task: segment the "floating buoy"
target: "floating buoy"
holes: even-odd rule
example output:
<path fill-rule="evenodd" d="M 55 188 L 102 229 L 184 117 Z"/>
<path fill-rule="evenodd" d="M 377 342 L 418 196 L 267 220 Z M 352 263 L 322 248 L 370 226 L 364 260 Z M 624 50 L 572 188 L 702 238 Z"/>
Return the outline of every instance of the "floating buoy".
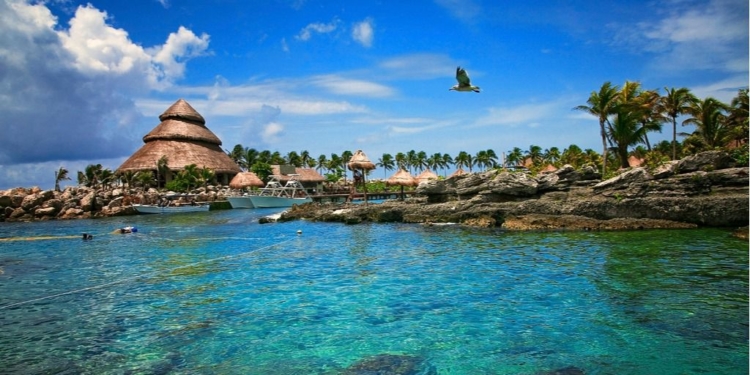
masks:
<path fill-rule="evenodd" d="M 297 230 L 297 234 L 300 235 L 302 234 L 302 231 L 301 230 Z"/>

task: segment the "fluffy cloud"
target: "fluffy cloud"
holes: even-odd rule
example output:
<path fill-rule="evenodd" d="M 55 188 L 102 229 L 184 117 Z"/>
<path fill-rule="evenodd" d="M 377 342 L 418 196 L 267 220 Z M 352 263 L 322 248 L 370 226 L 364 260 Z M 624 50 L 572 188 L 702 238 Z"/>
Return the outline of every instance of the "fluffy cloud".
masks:
<path fill-rule="evenodd" d="M 312 36 L 313 32 L 321 34 L 324 34 L 332 32 L 337 28 L 339 22 L 336 18 L 333 21 L 327 24 L 321 23 L 312 23 L 303 28 L 300 32 L 296 37 L 299 40 L 305 41 L 309 40 Z"/>
<path fill-rule="evenodd" d="M 145 49 L 129 40 L 127 32 L 106 24 L 107 14 L 89 5 L 78 8 L 67 29 L 62 28 L 44 3 L 32 4 L 17 0 L 0 1 L 0 110 L 3 114 L 0 130 L 3 135 L 3 145 L 0 149 L 0 161 L 6 176 L 12 177 L 14 164 L 39 163 L 72 164 L 76 161 L 89 161 L 111 159 L 128 155 L 141 144 L 141 136 L 147 132 L 153 121 L 143 118 L 130 97 L 169 85 L 184 74 L 184 62 L 205 52 L 208 42 L 208 36 L 197 37 L 187 29 L 182 28 L 169 36 L 165 45 Z"/>
<path fill-rule="evenodd" d="M 316 76 L 312 81 L 314 85 L 323 87 L 332 92 L 337 94 L 348 95 L 353 95 L 369 97 L 388 97 L 394 95 L 395 91 L 391 88 L 374 82 L 353 79 L 349 79 L 334 75 Z"/>
<path fill-rule="evenodd" d="M 352 30 L 352 38 L 357 42 L 367 48 L 371 47 L 374 36 L 374 30 L 373 21 L 369 18 L 355 24 Z"/>
<path fill-rule="evenodd" d="M 748 48 L 747 41 L 748 19 L 748 3 L 728 0 L 712 0 L 707 3 L 676 2 L 666 7 L 670 12 L 654 22 L 641 22 L 636 25 L 635 34 L 630 27 L 627 33 L 618 33 L 617 40 L 630 45 L 639 50 L 657 53 L 656 65 L 666 70 L 695 70 L 716 69 L 727 72 L 748 72 Z"/>

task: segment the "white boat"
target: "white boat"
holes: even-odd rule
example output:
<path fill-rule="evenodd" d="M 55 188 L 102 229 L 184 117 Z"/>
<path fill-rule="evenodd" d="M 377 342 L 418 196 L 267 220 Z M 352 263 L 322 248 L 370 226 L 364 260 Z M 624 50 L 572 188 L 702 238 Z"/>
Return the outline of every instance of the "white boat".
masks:
<path fill-rule="evenodd" d="M 255 208 L 291 207 L 292 205 L 312 202 L 312 198 L 308 196 L 302 184 L 296 179 L 297 175 L 292 174 L 286 184 L 282 186 L 277 176 L 271 176 L 271 180 L 267 183 L 266 187 L 259 189 L 259 194 L 248 196 Z"/>
<path fill-rule="evenodd" d="M 241 196 L 228 196 L 226 197 L 232 207 L 232 208 L 236 208 L 245 209 L 254 208 L 252 201 L 248 195 Z"/>
<path fill-rule="evenodd" d="M 155 205 L 133 204 L 133 208 L 139 213 L 146 214 L 157 214 L 176 213 L 199 212 L 210 211 L 210 204 L 205 202 L 199 202 L 183 203 L 175 202 L 173 197 L 169 197 L 159 204 Z"/>

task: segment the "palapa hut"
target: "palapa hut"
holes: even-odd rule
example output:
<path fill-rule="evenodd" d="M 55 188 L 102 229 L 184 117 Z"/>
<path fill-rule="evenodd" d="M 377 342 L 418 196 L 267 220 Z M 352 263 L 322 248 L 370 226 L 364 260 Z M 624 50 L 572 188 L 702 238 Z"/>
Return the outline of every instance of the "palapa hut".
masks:
<path fill-rule="evenodd" d="M 438 179 L 438 175 L 430 170 L 431 169 L 427 169 L 421 173 L 416 177 L 417 181 L 421 183 L 422 182 L 433 180 L 437 180 Z"/>
<path fill-rule="evenodd" d="M 407 171 L 402 168 L 392 176 L 386 180 L 386 185 L 391 186 L 401 186 L 401 199 L 404 200 L 404 186 L 417 186 L 420 182 L 415 178 Z"/>
<path fill-rule="evenodd" d="M 297 167 L 290 165 L 271 165 L 272 171 L 272 175 L 276 176 L 283 185 L 293 177 L 290 175 L 295 175 L 296 179 L 303 185 L 307 193 L 312 193 L 320 191 L 322 183 L 325 182 L 325 178 L 314 169 Z"/>
<path fill-rule="evenodd" d="M 355 187 L 357 183 L 361 183 L 363 186 L 364 199 L 367 203 L 366 176 L 366 172 L 375 169 L 375 164 L 370 161 L 366 155 L 362 150 L 357 150 L 352 156 L 347 164 L 347 168 L 355 173 L 354 183 Z M 362 173 L 357 177 L 357 171 Z"/>
<path fill-rule="evenodd" d="M 461 168 L 459 168 L 451 174 L 448 178 L 451 178 L 464 175 L 468 172 L 466 172 Z"/>
<path fill-rule="evenodd" d="M 550 173 L 554 172 L 558 170 L 558 168 L 551 164 L 547 164 L 540 172 L 541 173 Z"/>
<path fill-rule="evenodd" d="M 229 184 L 230 188 L 235 189 L 241 190 L 250 187 L 262 187 L 266 185 L 263 182 L 255 173 L 251 172 L 240 172 L 231 180 Z"/>
<path fill-rule="evenodd" d="M 160 176 L 164 183 L 171 181 L 175 173 L 183 169 L 187 165 L 195 164 L 199 168 L 208 168 L 214 172 L 218 183 L 226 184 L 242 169 L 221 149 L 222 141 L 205 126 L 205 119 L 183 99 L 179 99 L 163 113 L 159 117 L 161 123 L 143 137 L 144 145 L 118 168 L 116 172 L 135 171 L 153 171 L 157 176 L 157 165 L 162 157 L 166 157 L 169 171 L 165 176 Z"/>

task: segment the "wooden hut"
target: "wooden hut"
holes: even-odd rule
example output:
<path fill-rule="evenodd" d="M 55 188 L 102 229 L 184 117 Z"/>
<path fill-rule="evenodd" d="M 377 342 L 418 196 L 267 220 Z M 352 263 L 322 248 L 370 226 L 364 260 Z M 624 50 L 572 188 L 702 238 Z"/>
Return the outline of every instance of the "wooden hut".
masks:
<path fill-rule="evenodd" d="M 129 158 L 118 168 L 116 172 L 135 171 L 153 171 L 157 175 L 157 166 L 161 157 L 166 157 L 169 171 L 165 176 L 160 176 L 162 183 L 169 182 L 175 173 L 183 169 L 187 165 L 195 164 L 199 168 L 208 168 L 214 172 L 218 183 L 226 185 L 242 169 L 221 149 L 222 141 L 206 127 L 204 118 L 183 99 L 179 99 L 163 113 L 159 117 L 161 123 L 143 137 L 144 145 Z"/>
<path fill-rule="evenodd" d="M 271 165 L 272 171 L 272 175 L 275 175 L 279 179 L 282 184 L 284 184 L 291 179 L 291 174 L 295 174 L 297 179 L 303 186 L 307 193 L 311 194 L 320 191 L 322 187 L 322 183 L 325 182 L 325 178 L 314 169 L 297 167 L 290 165 Z"/>

